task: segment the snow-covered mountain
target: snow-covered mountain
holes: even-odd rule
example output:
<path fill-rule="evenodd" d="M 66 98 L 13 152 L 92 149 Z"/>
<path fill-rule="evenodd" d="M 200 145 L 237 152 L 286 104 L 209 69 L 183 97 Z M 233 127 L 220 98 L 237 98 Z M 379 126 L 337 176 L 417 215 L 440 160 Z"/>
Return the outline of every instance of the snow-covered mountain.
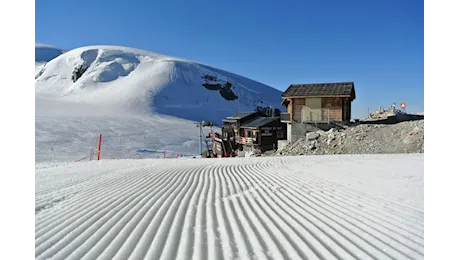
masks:
<path fill-rule="evenodd" d="M 35 43 L 35 62 L 37 63 L 41 63 L 48 62 L 65 52 L 65 50 L 49 45 L 37 43 Z"/>
<path fill-rule="evenodd" d="M 138 112 L 159 113 L 196 121 L 206 120 L 220 123 L 223 118 L 237 112 L 239 106 L 239 111 L 252 111 L 258 106 L 280 108 L 281 91 L 260 83 L 238 75 L 195 62 L 132 48 L 116 46 L 87 46 L 68 51 L 54 58 L 36 70 L 36 95 L 46 94 L 66 101 L 102 105 L 106 107 L 116 107 Z M 240 95 L 239 103 L 237 96 Z"/>

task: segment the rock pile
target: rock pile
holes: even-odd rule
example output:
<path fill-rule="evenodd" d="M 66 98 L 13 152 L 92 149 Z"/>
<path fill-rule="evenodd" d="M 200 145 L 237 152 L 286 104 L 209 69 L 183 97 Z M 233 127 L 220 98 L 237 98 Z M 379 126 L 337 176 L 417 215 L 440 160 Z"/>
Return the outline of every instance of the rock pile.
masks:
<path fill-rule="evenodd" d="M 344 129 L 331 129 L 327 132 L 321 131 L 307 133 L 305 138 L 301 138 L 295 142 L 288 145 L 282 150 L 278 151 L 272 155 L 313 155 L 336 154 L 367 154 L 390 153 L 424 153 L 424 120 L 417 121 L 403 122 L 392 125 L 380 125 L 364 124 L 348 127 Z"/>

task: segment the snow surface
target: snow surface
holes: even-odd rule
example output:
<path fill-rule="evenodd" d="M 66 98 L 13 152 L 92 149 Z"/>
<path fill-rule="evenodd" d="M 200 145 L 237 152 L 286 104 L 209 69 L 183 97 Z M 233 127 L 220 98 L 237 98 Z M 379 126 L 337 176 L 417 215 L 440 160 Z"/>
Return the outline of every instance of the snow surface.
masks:
<path fill-rule="evenodd" d="M 146 111 L 174 116 L 195 121 L 210 121 L 221 124 L 223 118 L 238 112 L 238 100 L 225 100 L 218 91 L 208 89 L 202 85 L 206 83 L 223 85 L 228 82 L 232 85 L 231 90 L 236 95 L 240 94 L 240 111 L 254 111 L 256 106 L 270 106 L 281 109 L 281 91 L 238 75 L 191 61 L 127 47 L 115 46 L 87 46 L 68 51 L 45 64 L 41 67 L 36 66 L 36 94 L 53 95 L 56 99 L 76 103 L 97 104 L 137 113 Z M 89 67 L 84 74 L 74 83 L 71 79 L 73 69 L 85 63 Z M 214 80 L 204 79 L 204 76 L 216 77 Z"/>
<path fill-rule="evenodd" d="M 35 259 L 424 259 L 423 155 L 343 155 L 337 156 L 202 159 L 109 160 L 73 163 L 36 163 L 35 234 Z"/>
<path fill-rule="evenodd" d="M 166 157 L 176 157 L 178 152 L 181 156 L 191 156 L 199 153 L 199 133 L 195 122 L 170 116 L 148 113 L 135 113 L 118 108 L 94 104 L 82 104 L 56 99 L 52 96 L 37 95 L 35 101 L 35 162 L 52 161 L 65 161 L 70 162 L 89 157 L 91 150 L 96 151 L 98 143 L 99 134 L 103 134 L 102 151 L 102 158 L 106 159 L 133 158 L 154 158 L 163 157 L 166 150 Z M 220 132 L 219 129 L 214 128 L 213 132 Z M 205 128 L 206 133 L 210 132 L 210 128 Z"/>

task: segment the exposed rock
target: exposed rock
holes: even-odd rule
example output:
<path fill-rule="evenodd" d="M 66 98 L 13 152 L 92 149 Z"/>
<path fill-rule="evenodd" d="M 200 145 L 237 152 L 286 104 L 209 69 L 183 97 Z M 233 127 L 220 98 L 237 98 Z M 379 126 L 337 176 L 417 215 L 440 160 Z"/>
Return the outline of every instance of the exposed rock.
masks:
<path fill-rule="evenodd" d="M 339 131 L 332 129 L 326 132 L 320 131 L 309 133 L 303 138 L 297 141 L 293 144 L 289 144 L 281 151 L 277 152 L 277 156 L 281 154 L 286 155 L 298 155 L 301 153 L 307 155 L 338 154 L 377 154 L 400 153 L 424 153 L 424 120 L 418 121 L 404 122 L 392 125 L 366 125 L 350 126 L 349 128 Z"/>
<path fill-rule="evenodd" d="M 201 78 L 205 80 L 205 83 L 202 84 L 204 87 L 210 90 L 219 91 L 220 95 L 225 99 L 230 101 L 235 100 L 238 98 L 234 92 L 232 90 L 232 83 L 226 81 L 225 84 L 214 76 L 209 75 L 205 75 Z"/>
<path fill-rule="evenodd" d="M 326 134 L 326 132 L 322 130 L 318 130 L 316 133 L 320 134 L 320 136 L 325 136 Z"/>
<path fill-rule="evenodd" d="M 85 64 L 83 64 L 75 68 L 73 72 L 71 77 L 73 82 L 75 82 L 85 73 L 88 68 L 89 67 Z"/>
<path fill-rule="evenodd" d="M 306 136 L 307 140 L 313 140 L 317 139 L 320 135 L 319 133 L 315 132 L 310 132 L 309 134 L 308 132 Z"/>

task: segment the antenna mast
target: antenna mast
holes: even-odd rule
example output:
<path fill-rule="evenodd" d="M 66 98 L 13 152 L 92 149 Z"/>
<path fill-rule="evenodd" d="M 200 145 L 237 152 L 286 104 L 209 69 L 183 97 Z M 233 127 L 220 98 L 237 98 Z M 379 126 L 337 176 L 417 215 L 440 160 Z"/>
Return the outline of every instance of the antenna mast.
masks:
<path fill-rule="evenodd" d="M 238 101 L 237 99 L 238 104 L 237 111 L 237 115 L 239 115 L 240 109 L 240 88 L 238 84 Z"/>

